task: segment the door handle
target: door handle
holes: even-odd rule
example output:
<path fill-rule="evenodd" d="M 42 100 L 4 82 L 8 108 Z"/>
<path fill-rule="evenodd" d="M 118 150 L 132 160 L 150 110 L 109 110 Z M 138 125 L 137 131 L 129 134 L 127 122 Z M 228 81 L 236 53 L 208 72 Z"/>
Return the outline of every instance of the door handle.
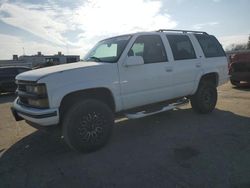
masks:
<path fill-rule="evenodd" d="M 197 69 L 198 68 L 202 67 L 201 66 L 200 62 L 199 64 L 196 64 Z"/>
<path fill-rule="evenodd" d="M 173 70 L 174 69 L 170 67 L 166 67 L 165 70 L 167 72 L 172 72 Z"/>

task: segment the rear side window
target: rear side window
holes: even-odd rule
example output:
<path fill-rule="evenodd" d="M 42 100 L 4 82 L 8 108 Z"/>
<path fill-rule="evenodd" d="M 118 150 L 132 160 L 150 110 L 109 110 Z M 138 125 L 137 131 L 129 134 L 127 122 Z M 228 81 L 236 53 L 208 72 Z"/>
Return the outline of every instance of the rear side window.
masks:
<path fill-rule="evenodd" d="M 225 53 L 222 47 L 216 38 L 213 36 L 201 34 L 195 34 L 195 36 L 197 39 L 202 49 L 205 56 L 206 57 L 220 57 L 225 56 Z"/>
<path fill-rule="evenodd" d="M 132 47 L 128 53 L 128 56 L 142 56 L 143 59 L 145 64 L 152 63 L 165 62 L 167 61 L 167 57 L 164 46 L 162 42 L 161 37 L 158 35 L 142 35 L 144 36 L 139 36 L 135 41 L 135 42 Z"/>
<path fill-rule="evenodd" d="M 176 60 L 194 59 L 196 58 L 195 52 L 192 44 L 188 36 L 184 35 L 167 35 L 167 38 L 170 44 L 175 61 Z"/>

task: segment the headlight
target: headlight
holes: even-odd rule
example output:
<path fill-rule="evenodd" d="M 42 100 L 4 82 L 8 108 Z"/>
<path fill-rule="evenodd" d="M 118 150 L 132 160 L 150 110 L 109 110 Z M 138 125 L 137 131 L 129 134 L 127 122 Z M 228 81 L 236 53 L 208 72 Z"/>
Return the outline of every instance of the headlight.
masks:
<path fill-rule="evenodd" d="M 40 85 L 28 85 L 26 86 L 26 90 L 29 94 L 30 93 L 41 95 L 45 95 L 47 93 L 46 88 L 47 87 L 43 84 L 38 84 Z"/>
<path fill-rule="evenodd" d="M 48 99 L 28 99 L 28 104 L 31 106 L 42 108 L 46 108 L 49 107 Z"/>
<path fill-rule="evenodd" d="M 49 108 L 49 101 L 47 92 L 46 85 L 45 83 L 39 83 L 27 81 L 17 81 L 18 88 L 17 90 L 18 98 L 18 103 L 25 106 L 37 108 Z"/>
<path fill-rule="evenodd" d="M 48 98 L 47 93 L 46 86 L 47 85 L 38 83 L 39 84 L 26 85 L 26 91 L 24 93 L 20 93 L 21 95 L 21 99 L 26 98 L 27 104 L 28 105 L 33 107 L 44 108 L 48 108 L 49 106 Z"/>

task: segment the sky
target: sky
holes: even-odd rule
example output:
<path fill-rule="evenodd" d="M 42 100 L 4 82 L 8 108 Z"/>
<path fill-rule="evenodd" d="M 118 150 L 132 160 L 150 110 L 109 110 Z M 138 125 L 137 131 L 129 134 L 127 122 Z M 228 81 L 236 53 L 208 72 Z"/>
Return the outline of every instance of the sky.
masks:
<path fill-rule="evenodd" d="M 151 31 L 161 29 L 174 29 L 197 30 L 205 31 L 217 37 L 225 49 L 230 47 L 231 44 L 241 44 L 247 42 L 250 31 L 250 0 L 148 0 L 0 0 L 0 59 L 11 59 L 13 54 L 22 55 L 34 55 L 39 51 L 45 54 L 56 54 L 59 50 L 64 54 L 79 55 L 82 57 L 93 46 L 100 40 L 109 37 L 122 34 L 144 31 Z"/>

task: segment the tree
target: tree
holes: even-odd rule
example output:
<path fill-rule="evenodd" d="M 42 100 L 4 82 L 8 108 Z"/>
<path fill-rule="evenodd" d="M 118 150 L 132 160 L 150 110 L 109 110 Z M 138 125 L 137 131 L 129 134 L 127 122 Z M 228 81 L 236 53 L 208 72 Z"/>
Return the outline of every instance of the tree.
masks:
<path fill-rule="evenodd" d="M 234 51 L 239 51 L 250 50 L 250 36 L 249 34 L 248 41 L 246 43 L 238 44 L 232 43 L 234 44 L 229 45 L 226 49 L 227 52 Z"/>
<path fill-rule="evenodd" d="M 231 47 L 231 51 L 237 51 L 246 50 L 247 49 L 247 45 L 245 44 L 232 44 Z"/>

